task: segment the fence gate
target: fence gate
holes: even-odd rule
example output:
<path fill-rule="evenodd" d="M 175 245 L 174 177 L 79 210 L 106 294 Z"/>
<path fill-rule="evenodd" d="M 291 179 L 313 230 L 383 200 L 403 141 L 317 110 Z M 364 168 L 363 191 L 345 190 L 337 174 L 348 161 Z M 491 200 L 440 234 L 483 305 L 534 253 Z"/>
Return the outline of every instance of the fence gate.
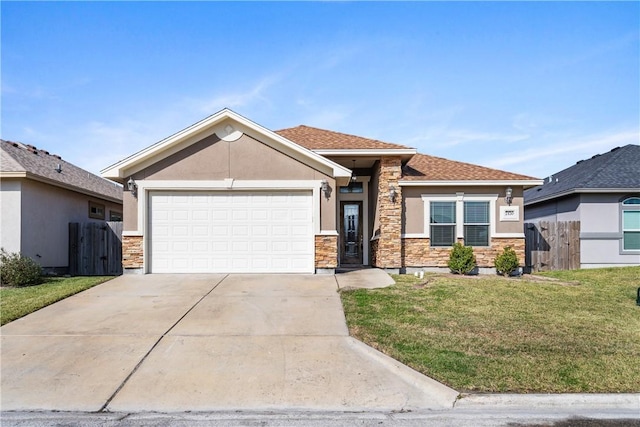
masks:
<path fill-rule="evenodd" d="M 534 272 L 539 271 L 559 270 L 580 269 L 580 221 L 560 221 L 556 222 L 546 221 L 541 221 L 537 223 L 524 223 L 526 248 L 525 253 L 525 263 L 527 268 Z"/>
<path fill-rule="evenodd" d="M 92 222 L 90 223 L 69 223 L 69 273 L 73 276 L 79 275 L 83 276 L 98 275 L 122 275 L 122 222 Z"/>

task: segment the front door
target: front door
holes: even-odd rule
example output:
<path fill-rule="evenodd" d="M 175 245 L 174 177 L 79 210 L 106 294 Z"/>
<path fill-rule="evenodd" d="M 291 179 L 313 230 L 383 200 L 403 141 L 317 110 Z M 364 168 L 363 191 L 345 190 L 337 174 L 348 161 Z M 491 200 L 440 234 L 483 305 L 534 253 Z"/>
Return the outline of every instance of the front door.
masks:
<path fill-rule="evenodd" d="M 362 219 L 362 202 L 351 202 L 343 201 L 341 205 L 341 264 L 363 264 Z"/>

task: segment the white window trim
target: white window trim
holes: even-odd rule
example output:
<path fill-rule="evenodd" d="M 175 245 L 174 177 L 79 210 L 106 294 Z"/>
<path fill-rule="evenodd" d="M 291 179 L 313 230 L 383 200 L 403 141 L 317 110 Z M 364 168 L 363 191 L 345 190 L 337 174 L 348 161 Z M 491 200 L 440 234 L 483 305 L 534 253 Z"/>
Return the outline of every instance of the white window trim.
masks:
<path fill-rule="evenodd" d="M 489 231 L 489 247 L 491 244 L 491 238 L 522 237 L 520 234 L 498 234 L 496 231 L 496 217 L 495 213 L 498 194 L 474 194 L 466 195 L 463 193 L 458 193 L 454 194 L 421 194 L 424 205 L 424 237 L 430 238 L 430 202 L 435 201 L 452 201 L 456 202 L 456 239 L 464 238 L 464 201 L 480 201 L 489 202 L 489 218 L 490 222 Z"/>
<path fill-rule="evenodd" d="M 626 205 L 623 203 L 628 200 L 638 198 L 638 196 L 629 196 L 624 199 L 619 203 L 620 207 L 620 249 L 619 251 L 620 255 L 635 255 L 640 254 L 640 250 L 634 249 L 625 249 L 624 244 L 624 231 L 637 231 L 634 229 L 624 229 L 624 212 L 635 212 L 640 211 L 640 205 L 634 205 L 630 204 Z"/>

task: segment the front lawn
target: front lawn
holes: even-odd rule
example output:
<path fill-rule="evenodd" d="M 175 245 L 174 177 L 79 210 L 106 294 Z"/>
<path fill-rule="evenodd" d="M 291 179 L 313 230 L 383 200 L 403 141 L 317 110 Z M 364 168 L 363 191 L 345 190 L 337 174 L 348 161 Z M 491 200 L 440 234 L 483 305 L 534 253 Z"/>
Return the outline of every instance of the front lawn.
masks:
<path fill-rule="evenodd" d="M 640 267 L 554 272 L 542 274 L 560 281 L 530 280 L 527 275 L 522 279 L 507 279 L 496 276 L 464 277 L 449 275 L 426 275 L 423 281 L 408 275 L 394 276 L 397 284 L 387 289 L 346 291 L 341 294 L 351 335 L 425 374 L 461 391 L 492 392 L 640 392 L 640 307 L 636 306 L 636 291 L 640 283 Z"/>
<path fill-rule="evenodd" d="M 16 288 L 11 288 L 7 287 L 0 289 L 0 325 L 3 325 L 53 303 L 77 293 L 109 280 L 114 277 L 73 277 L 69 278 L 46 278 L 44 283 L 39 285 Z"/>

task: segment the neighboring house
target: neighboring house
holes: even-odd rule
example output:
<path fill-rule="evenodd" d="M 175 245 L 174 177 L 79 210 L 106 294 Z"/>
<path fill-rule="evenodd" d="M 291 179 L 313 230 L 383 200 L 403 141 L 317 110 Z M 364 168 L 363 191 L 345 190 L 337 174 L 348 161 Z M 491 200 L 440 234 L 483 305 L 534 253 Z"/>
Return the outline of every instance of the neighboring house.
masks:
<path fill-rule="evenodd" d="M 525 220 L 529 222 L 550 221 L 580 221 L 580 268 L 592 268 L 609 266 L 640 265 L 640 145 L 627 145 L 579 162 L 572 166 L 547 178 L 543 184 L 525 191 Z"/>
<path fill-rule="evenodd" d="M 480 267 L 492 267 L 495 256 L 506 246 L 514 247 L 524 262 L 524 240 L 522 215 L 523 189 L 543 182 L 530 177 L 419 154 L 413 148 L 305 126 L 273 132 L 229 110 L 225 109 L 103 170 L 102 175 L 125 185 L 124 206 L 123 263 L 127 272 L 332 272 L 339 267 L 370 265 L 394 271 L 410 271 L 417 268 L 446 267 L 451 245 L 457 241 L 473 245 Z M 509 201 L 505 200 L 507 188 L 512 192 Z"/>
<path fill-rule="evenodd" d="M 65 274 L 69 265 L 69 222 L 122 221 L 122 187 L 114 183 L 79 168 L 55 155 L 28 145 L 0 140 L 1 153 L 0 182 L 1 186 L 0 201 L 0 246 L 9 252 L 19 252 L 35 260 L 47 271 Z"/>

